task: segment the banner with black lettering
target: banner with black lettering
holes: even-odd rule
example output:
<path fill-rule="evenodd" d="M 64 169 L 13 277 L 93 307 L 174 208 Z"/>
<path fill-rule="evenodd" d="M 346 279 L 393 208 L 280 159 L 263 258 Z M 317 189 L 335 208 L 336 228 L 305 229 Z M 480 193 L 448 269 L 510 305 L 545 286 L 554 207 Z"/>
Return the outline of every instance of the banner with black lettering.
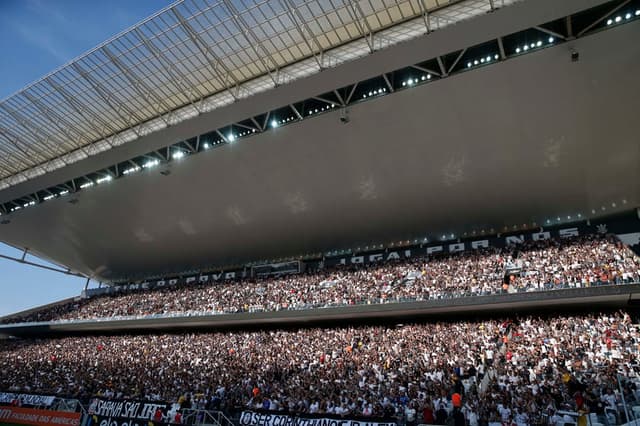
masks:
<path fill-rule="evenodd" d="M 156 426 L 167 424 L 173 420 L 172 405 L 165 402 L 153 401 L 125 400 L 108 400 L 100 398 L 96 398 L 91 401 L 88 411 L 91 426 L 101 425 L 118 426 L 148 426 L 150 421 Z"/>
<path fill-rule="evenodd" d="M 296 416 L 292 416 L 285 414 L 270 413 L 266 412 L 265 413 L 250 411 L 242 411 L 239 421 L 239 426 L 396 426 L 396 422 L 386 422 L 381 419 L 347 419 L 337 416 L 333 417 L 328 415 L 320 415 L 316 416 L 310 415 Z"/>

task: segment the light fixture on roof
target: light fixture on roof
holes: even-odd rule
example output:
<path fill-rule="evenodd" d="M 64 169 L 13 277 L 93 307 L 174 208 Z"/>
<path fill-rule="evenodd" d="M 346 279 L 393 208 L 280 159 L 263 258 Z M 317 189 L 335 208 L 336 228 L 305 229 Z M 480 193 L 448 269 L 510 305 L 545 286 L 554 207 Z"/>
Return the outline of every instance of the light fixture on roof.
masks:
<path fill-rule="evenodd" d="M 550 36 L 548 39 L 548 43 L 553 43 L 555 41 L 554 37 Z"/>
<path fill-rule="evenodd" d="M 517 52 L 515 53 L 520 53 L 521 50 L 520 47 L 517 47 L 515 51 Z"/>
<path fill-rule="evenodd" d="M 230 133 L 227 138 L 229 142 L 231 142 L 235 141 L 236 137 L 233 133 Z"/>
<path fill-rule="evenodd" d="M 209 147 L 210 147 L 208 143 L 205 142 L 203 145 L 204 150 L 205 149 L 209 149 Z"/>
<path fill-rule="evenodd" d="M 615 21 L 617 23 L 619 23 L 622 19 L 622 17 L 620 16 L 616 16 Z"/>
<path fill-rule="evenodd" d="M 498 60 L 499 59 L 499 55 L 497 54 L 495 54 L 494 57 L 495 60 Z"/>
<path fill-rule="evenodd" d="M 45 201 L 51 200 L 51 199 L 55 198 L 55 195 L 51 194 L 46 196 L 42 199 Z"/>
<path fill-rule="evenodd" d="M 64 190 L 58 193 L 60 194 L 57 195 L 61 196 L 64 196 L 68 194 L 69 192 L 68 190 Z"/>
<path fill-rule="evenodd" d="M 87 181 L 89 182 L 86 182 L 80 185 L 80 188 L 83 189 L 93 186 L 95 184 L 91 181 Z"/>
<path fill-rule="evenodd" d="M 625 19 L 629 19 L 633 16 L 632 15 L 631 13 L 627 13 L 625 16 Z"/>
<path fill-rule="evenodd" d="M 181 150 L 177 150 L 172 154 L 172 158 L 175 159 L 180 159 L 184 157 L 185 155 L 185 153 Z"/>
<path fill-rule="evenodd" d="M 467 63 L 467 68 L 470 68 L 472 65 L 472 63 L 470 62 Z"/>
<path fill-rule="evenodd" d="M 128 175 L 128 174 L 136 172 L 140 170 L 140 167 L 136 166 L 127 169 L 123 171 L 123 175 Z"/>
<path fill-rule="evenodd" d="M 108 175 L 103 177 L 102 177 L 96 180 L 98 181 L 95 181 L 99 184 L 110 181 L 113 179 L 112 176 Z"/>
<path fill-rule="evenodd" d="M 526 51 L 529 49 L 529 46 L 525 44 L 523 47 L 523 50 Z"/>
<path fill-rule="evenodd" d="M 638 10 L 635 11 L 635 16 L 640 16 L 640 9 Z"/>
<path fill-rule="evenodd" d="M 159 164 L 159 160 L 155 159 L 156 160 L 150 160 L 146 162 L 143 166 L 143 168 L 151 168 L 156 166 Z"/>
<path fill-rule="evenodd" d="M 273 119 L 271 122 L 271 126 L 272 128 L 276 128 L 278 127 L 278 123 L 277 120 Z"/>

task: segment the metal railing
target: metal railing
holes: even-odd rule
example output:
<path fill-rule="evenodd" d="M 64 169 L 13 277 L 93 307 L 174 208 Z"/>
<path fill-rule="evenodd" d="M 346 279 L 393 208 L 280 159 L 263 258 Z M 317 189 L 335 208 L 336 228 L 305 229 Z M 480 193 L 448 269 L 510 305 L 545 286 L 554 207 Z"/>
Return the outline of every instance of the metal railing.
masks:
<path fill-rule="evenodd" d="M 387 298 L 368 298 L 352 299 L 347 302 L 334 302 L 308 303 L 285 307 L 279 306 L 269 307 L 254 305 L 246 309 L 205 310 L 201 311 L 182 311 L 152 314 L 136 315 L 117 315 L 106 317 L 102 317 L 78 319 L 61 319 L 46 321 L 0 324 L 0 328 L 4 325 L 26 324 L 31 326 L 51 324 L 76 323 L 87 323 L 124 320 L 161 319 L 165 318 L 198 317 L 244 313 L 264 313 L 286 311 L 299 311 L 315 309 L 323 309 L 367 305 L 382 305 L 457 299 L 471 297 L 491 297 L 527 293 L 547 293 L 561 290 L 582 289 L 592 287 L 616 287 L 627 285 L 640 284 L 640 281 L 632 280 L 632 281 L 615 283 L 607 282 L 600 282 L 592 283 L 588 286 L 583 286 L 579 283 L 572 284 L 549 285 L 542 288 L 528 287 L 512 288 L 506 292 L 501 289 L 495 289 L 491 291 L 473 292 L 469 291 L 460 293 L 446 292 L 435 295 L 428 294 L 414 297 L 402 296 Z"/>
<path fill-rule="evenodd" d="M 199 426 L 211 425 L 216 426 L 235 426 L 234 422 L 227 417 L 223 412 L 197 409 L 182 409 L 182 424 L 186 424 L 190 425 Z"/>

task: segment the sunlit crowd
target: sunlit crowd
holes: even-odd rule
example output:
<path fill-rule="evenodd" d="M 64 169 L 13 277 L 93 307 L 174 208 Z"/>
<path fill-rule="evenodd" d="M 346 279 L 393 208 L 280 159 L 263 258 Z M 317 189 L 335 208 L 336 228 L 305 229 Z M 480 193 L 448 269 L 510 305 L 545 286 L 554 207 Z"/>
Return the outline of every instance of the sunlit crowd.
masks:
<path fill-rule="evenodd" d="M 82 319 L 159 314 L 168 315 L 206 313 L 210 314 L 319 308 L 345 305 L 390 303 L 412 300 L 418 301 L 530 291 L 540 291 L 607 284 L 622 284 L 640 281 L 640 258 L 613 236 L 597 235 L 526 242 L 520 245 L 501 248 L 486 248 L 451 254 L 444 254 L 357 266 L 345 266 L 286 276 L 236 281 L 191 284 L 168 288 L 94 297 L 49 308 L 27 315 L 3 320 L 10 322 Z"/>
<path fill-rule="evenodd" d="M 242 331 L 206 334 L 170 334 L 135 336 L 70 337 L 55 339 L 5 341 L 0 347 L 0 390 L 63 396 L 88 401 L 93 397 L 161 400 L 186 404 L 191 408 L 216 409 L 231 413 L 249 409 L 293 413 L 400 419 L 407 423 L 444 424 L 457 415 L 470 425 L 493 423 L 525 425 L 534 423 L 563 424 L 564 412 L 589 412 L 608 425 L 623 420 L 623 403 L 638 404 L 636 388 L 639 379 L 640 330 L 628 312 L 605 312 L 596 314 L 546 317 L 515 317 L 498 320 L 440 322 L 433 323 L 263 331 Z M 622 394 L 616 375 L 622 376 Z"/>

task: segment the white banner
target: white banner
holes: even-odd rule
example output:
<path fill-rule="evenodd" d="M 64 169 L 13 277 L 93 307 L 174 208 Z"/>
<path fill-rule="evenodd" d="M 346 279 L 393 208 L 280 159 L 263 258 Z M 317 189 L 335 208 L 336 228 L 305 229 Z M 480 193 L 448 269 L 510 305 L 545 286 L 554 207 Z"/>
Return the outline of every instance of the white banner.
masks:
<path fill-rule="evenodd" d="M 54 396 L 46 396 L 25 394 L 5 393 L 0 392 L 0 403 L 5 404 L 10 404 L 14 401 L 19 400 L 21 405 L 44 406 L 50 406 L 53 402 L 55 398 Z"/>
<path fill-rule="evenodd" d="M 245 411 L 241 414 L 239 422 L 240 426 L 396 426 L 396 422 L 375 422 L 363 420 L 320 418 L 316 418 L 292 416 L 282 414 L 262 413 L 249 411 Z"/>

